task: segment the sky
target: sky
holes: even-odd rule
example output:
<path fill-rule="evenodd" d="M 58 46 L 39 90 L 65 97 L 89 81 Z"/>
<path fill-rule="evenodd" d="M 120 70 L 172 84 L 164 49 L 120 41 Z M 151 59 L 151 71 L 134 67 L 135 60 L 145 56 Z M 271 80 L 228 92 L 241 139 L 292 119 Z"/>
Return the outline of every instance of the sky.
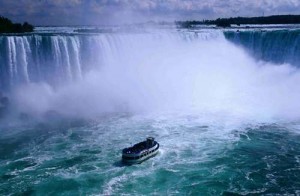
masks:
<path fill-rule="evenodd" d="M 197 20 L 210 19 L 215 19 L 221 17 L 250 16 L 256 16 L 280 14 L 300 14 L 300 0 L 0 0 L 0 15 L 7 17 L 15 22 L 22 22 L 26 21 L 35 25 L 97 25 L 126 24 L 153 21 Z"/>

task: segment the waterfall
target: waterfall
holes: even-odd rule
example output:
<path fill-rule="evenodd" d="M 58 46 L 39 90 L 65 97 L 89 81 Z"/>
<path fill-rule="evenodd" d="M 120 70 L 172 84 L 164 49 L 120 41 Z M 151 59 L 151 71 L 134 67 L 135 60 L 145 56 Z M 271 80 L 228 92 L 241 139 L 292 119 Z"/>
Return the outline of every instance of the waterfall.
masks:
<path fill-rule="evenodd" d="M 55 85 L 67 81 L 73 81 L 82 78 L 84 61 L 82 56 L 87 47 L 83 47 L 86 38 L 78 36 L 64 36 L 30 35 L 28 36 L 0 36 L 0 48 L 1 46 L 0 61 L 1 68 L 0 77 L 1 75 L 0 86 L 1 89 L 8 89 L 19 84 L 34 82 L 44 82 Z M 93 62 L 96 64 L 100 62 Z"/>
<path fill-rule="evenodd" d="M 6 90 L 16 113 L 28 113 L 35 116 L 41 116 L 49 111 L 54 111 L 67 116 L 83 116 L 88 118 L 99 114 L 115 112 L 130 112 L 183 111 L 222 113 L 252 118 L 291 117 L 298 117 L 298 109 L 299 91 L 290 91 L 297 88 L 300 78 L 295 66 L 286 65 L 278 66 L 272 63 L 281 59 L 285 62 L 298 62 L 298 33 L 286 31 L 274 32 L 224 32 L 217 30 L 202 31 L 190 30 L 183 30 L 173 31 L 169 30 L 137 33 L 131 32 L 88 34 L 37 34 L 17 36 L 0 36 L 0 78 L 1 92 Z M 268 63 L 257 63 L 251 56 L 231 42 L 243 47 L 257 59 L 272 62 Z M 269 37 L 282 35 L 280 40 Z M 293 115 L 290 111 L 297 111 Z"/>
<path fill-rule="evenodd" d="M 204 42 L 208 40 L 225 41 L 224 37 L 231 42 L 242 47 L 258 60 L 263 60 L 279 64 L 288 63 L 296 66 L 300 66 L 300 31 L 296 30 L 260 31 L 255 30 L 238 32 L 232 31 L 226 31 L 224 32 L 215 30 L 205 31 L 191 31 L 180 30 L 172 32 L 130 33 L 90 34 L 39 34 L 15 36 L 0 36 L 0 90 L 8 90 L 17 85 L 29 83 L 43 82 L 55 86 L 59 86 L 64 83 L 77 81 L 82 79 L 87 72 L 97 69 L 102 69 L 104 65 L 111 66 L 115 65 L 122 55 L 128 55 L 126 51 L 131 50 L 143 52 L 148 44 L 155 44 L 158 49 L 161 45 L 171 43 L 175 40 L 179 40 L 188 43 L 198 41 Z"/>
<path fill-rule="evenodd" d="M 286 30 L 266 31 L 250 30 L 248 31 L 242 31 L 238 32 L 232 31 L 228 31 L 224 33 L 225 37 L 230 41 L 244 48 L 253 56 L 258 60 L 262 60 L 279 64 L 288 63 L 300 67 L 300 30 Z"/>
<path fill-rule="evenodd" d="M 190 42 L 197 39 L 204 40 L 215 39 L 220 36 L 220 32 L 208 33 L 182 32 L 180 33 L 155 33 L 133 34 L 105 34 L 83 35 L 58 34 L 56 35 L 41 34 L 16 36 L 0 36 L 0 78 L 0 90 L 8 90 L 17 85 L 29 83 L 43 82 L 55 86 L 59 85 L 66 82 L 71 82 L 81 80 L 84 74 L 92 70 L 101 68 L 104 65 L 113 65 L 120 56 L 130 48 L 134 47 L 139 51 L 142 43 L 150 43 L 156 40 L 169 40 L 170 42 L 175 39 Z M 143 45 L 142 47 L 147 47 L 147 45 Z"/>

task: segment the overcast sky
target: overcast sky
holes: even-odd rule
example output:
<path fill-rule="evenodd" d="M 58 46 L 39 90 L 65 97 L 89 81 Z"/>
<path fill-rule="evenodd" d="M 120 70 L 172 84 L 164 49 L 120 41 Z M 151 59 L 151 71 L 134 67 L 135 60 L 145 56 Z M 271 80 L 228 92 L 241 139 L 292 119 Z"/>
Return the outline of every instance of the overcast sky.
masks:
<path fill-rule="evenodd" d="M 211 19 L 222 17 L 247 16 L 257 16 L 279 14 L 300 14 L 300 0 L 0 0 L 0 15 L 10 18 L 15 22 L 22 22 L 27 21 L 35 25 L 93 25 L 143 22 L 152 20 L 155 21 L 194 20 Z"/>

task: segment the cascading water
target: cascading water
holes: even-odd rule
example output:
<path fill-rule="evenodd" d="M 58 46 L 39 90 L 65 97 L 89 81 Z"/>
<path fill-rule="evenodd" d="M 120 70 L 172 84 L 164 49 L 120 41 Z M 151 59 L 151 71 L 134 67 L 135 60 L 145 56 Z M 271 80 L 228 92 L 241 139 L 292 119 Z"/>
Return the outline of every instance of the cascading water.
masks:
<path fill-rule="evenodd" d="M 89 45 L 95 41 L 91 38 L 72 36 L 48 36 L 32 35 L 30 36 L 0 36 L 1 56 L 1 85 L 2 89 L 8 89 L 14 86 L 27 83 L 38 82 L 45 82 L 50 84 L 57 85 L 67 81 L 73 81 L 82 77 L 82 72 L 89 66 L 83 66 L 83 64 L 92 64 L 81 59 L 94 60 L 90 58 L 85 58 L 86 52 L 83 50 L 94 48 Z M 97 55 L 94 59 L 96 64 L 100 63 Z M 88 51 L 88 55 L 92 55 L 92 51 Z M 94 47 L 100 47 L 96 43 Z M 100 39 L 96 39 L 97 41 L 101 41 Z"/>
<path fill-rule="evenodd" d="M 224 32 L 213 29 L 184 30 L 180 29 L 159 30 L 154 29 L 149 32 L 122 32 L 85 34 L 61 32 L 10 36 L 0 36 L 0 88 L 9 99 L 8 109 L 9 117 L 1 121 L 0 148 L 0 194 L 31 194 L 102 195 L 169 195 L 292 194 L 299 194 L 300 160 L 299 156 L 300 146 L 299 142 L 300 94 L 298 86 L 300 79 L 298 52 L 298 34 L 293 30 L 262 32 L 253 31 L 241 32 Z M 139 165 L 126 167 L 120 163 L 121 149 L 145 139 L 146 136 L 153 136 L 161 145 L 159 155 Z"/>
<path fill-rule="evenodd" d="M 185 60 L 185 51 L 180 47 L 183 46 L 190 51 L 200 44 L 201 50 L 211 41 L 215 42 L 220 41 L 224 45 L 224 38 L 221 32 L 212 32 L 200 33 L 190 32 L 178 33 L 160 32 L 158 33 L 121 34 L 75 35 L 37 35 L 14 37 L 6 36 L 2 37 L 2 45 L 8 41 L 12 44 L 6 45 L 6 53 L 2 53 L 3 78 L 8 75 L 9 80 L 2 80 L 2 89 L 11 91 L 12 99 L 17 107 L 20 106 L 22 112 L 29 113 L 33 107 L 35 111 L 45 108 L 63 113 L 86 113 L 86 111 L 93 111 L 90 115 L 106 112 L 116 112 L 125 107 L 131 110 L 149 110 L 168 104 L 179 108 L 185 104 L 192 104 L 188 99 L 177 95 L 177 89 L 180 88 L 191 96 L 192 89 L 181 86 L 196 82 L 187 78 L 189 73 L 196 77 L 193 66 L 205 66 L 195 64 L 193 53 Z M 75 111 L 77 102 L 88 102 L 79 111 Z M 166 50 L 171 55 L 177 56 L 181 59 L 170 57 L 165 58 L 163 54 Z M 20 45 L 26 45 L 25 49 L 12 47 L 17 44 L 17 39 Z M 39 97 L 44 106 L 37 101 L 31 102 L 35 99 L 31 95 Z M 23 56 L 22 60 L 14 61 L 15 56 Z M 170 100 L 184 101 L 181 105 Z M 199 51 L 200 57 L 204 60 L 203 53 Z M 176 60 L 182 61 L 176 66 Z M 186 65 L 184 61 L 191 61 L 186 63 L 191 65 Z M 174 81 L 170 87 L 170 81 Z M 71 102 L 68 97 L 72 97 Z M 10 67 L 14 67 L 13 71 Z"/>
<path fill-rule="evenodd" d="M 145 41 L 157 40 L 166 38 L 172 36 L 167 39 L 179 39 L 180 35 L 176 35 L 172 34 L 124 35 L 111 35 L 107 34 L 99 35 L 38 35 L 16 36 L 0 36 L 0 41 L 1 53 L 0 57 L 1 69 L 1 81 L 0 86 L 3 91 L 17 85 L 26 83 L 45 82 L 51 85 L 57 85 L 69 81 L 75 81 L 82 78 L 84 73 L 100 67 L 104 65 L 108 65 L 114 61 L 114 59 L 119 58 L 117 52 L 121 49 L 130 48 L 130 45 L 136 45 L 138 41 Z M 198 38 L 198 34 L 181 35 L 182 39 L 189 40 Z M 200 40 L 207 39 L 213 36 L 219 35 L 215 33 L 209 34 L 205 34 L 201 33 Z"/>
<path fill-rule="evenodd" d="M 225 37 L 229 40 L 236 44 L 245 48 L 253 56 L 259 60 L 262 60 L 272 62 L 278 64 L 288 63 L 294 65 L 298 67 L 300 66 L 300 30 L 277 30 L 273 31 L 267 30 L 269 31 L 257 30 L 251 30 L 249 31 L 238 31 L 240 32 L 232 31 L 228 31 L 224 32 Z"/>

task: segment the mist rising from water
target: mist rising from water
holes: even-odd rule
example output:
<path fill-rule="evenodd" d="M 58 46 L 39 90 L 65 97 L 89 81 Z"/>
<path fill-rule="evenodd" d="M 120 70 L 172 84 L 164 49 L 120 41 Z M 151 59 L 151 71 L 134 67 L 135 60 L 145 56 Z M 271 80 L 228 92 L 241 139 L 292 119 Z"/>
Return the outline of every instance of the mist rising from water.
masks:
<path fill-rule="evenodd" d="M 190 41 L 163 37 L 159 39 L 154 39 L 148 35 L 125 35 L 110 51 L 106 51 L 105 61 L 99 69 L 91 70 L 85 74 L 82 79 L 71 83 L 67 82 L 55 88 L 46 83 L 34 83 L 21 85 L 13 90 L 11 98 L 16 113 L 24 112 L 35 117 L 42 116 L 49 111 L 55 111 L 65 116 L 89 118 L 109 113 L 127 112 L 135 114 L 172 112 L 177 113 L 185 113 L 199 115 L 210 115 L 233 116 L 244 119 L 261 121 L 273 119 L 296 120 L 300 118 L 300 93 L 299 89 L 300 75 L 298 70 L 288 65 L 277 66 L 265 63 L 257 62 L 241 49 L 226 41 L 223 36 L 213 39 L 205 40 L 201 39 Z M 93 55 L 97 56 L 100 51 L 94 51 Z"/>

